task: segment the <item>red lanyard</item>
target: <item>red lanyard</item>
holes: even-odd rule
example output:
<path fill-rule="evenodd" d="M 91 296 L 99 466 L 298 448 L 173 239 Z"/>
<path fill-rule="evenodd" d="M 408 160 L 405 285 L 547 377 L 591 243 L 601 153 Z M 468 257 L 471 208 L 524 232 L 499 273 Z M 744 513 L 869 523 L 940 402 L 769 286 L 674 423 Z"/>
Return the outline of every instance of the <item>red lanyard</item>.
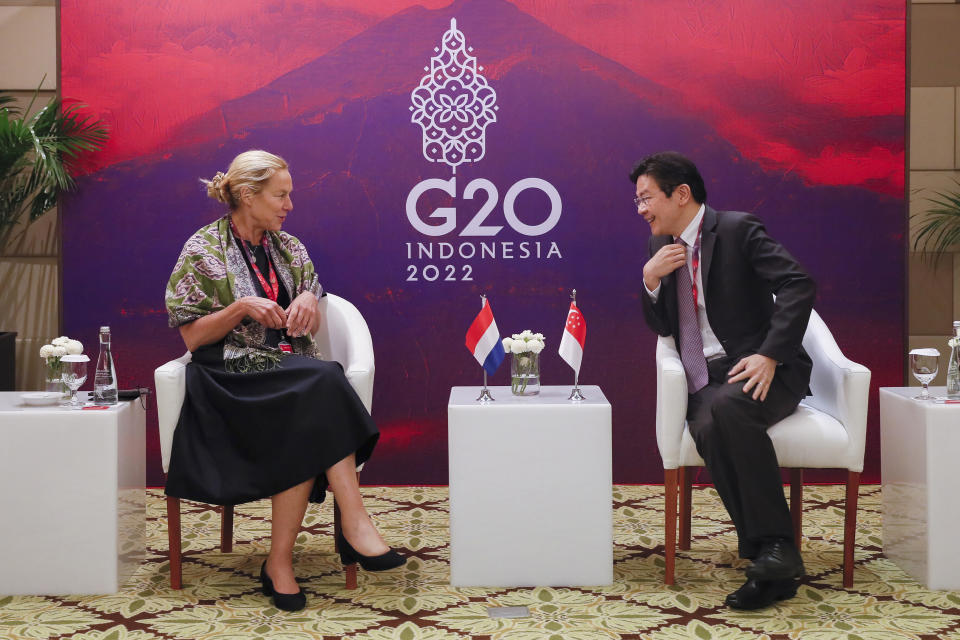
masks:
<path fill-rule="evenodd" d="M 245 254 L 267 297 L 273 302 L 277 302 L 279 291 L 277 276 L 269 256 L 267 235 L 264 231 L 261 241 L 261 246 L 263 247 L 269 267 L 269 285 L 258 267 L 256 262 L 247 246 L 247 242 L 242 239 L 231 217 L 230 223 L 231 229 L 235 237 L 239 242 Z"/>
<path fill-rule="evenodd" d="M 702 218 L 698 227 L 697 237 L 693 247 L 692 256 L 692 292 L 695 310 L 697 308 L 698 300 L 698 295 L 697 276 L 700 264 L 700 254 L 702 234 L 702 227 L 705 214 Z"/>
<path fill-rule="evenodd" d="M 692 294 L 694 305 L 694 309 L 696 310 L 698 302 L 699 293 L 697 283 L 697 276 L 700 264 L 700 254 L 702 234 L 702 227 L 705 215 L 701 219 L 698 228 L 696 239 L 692 247 L 691 260 L 691 274 Z M 679 235 L 675 240 L 685 247 L 688 246 Z"/>

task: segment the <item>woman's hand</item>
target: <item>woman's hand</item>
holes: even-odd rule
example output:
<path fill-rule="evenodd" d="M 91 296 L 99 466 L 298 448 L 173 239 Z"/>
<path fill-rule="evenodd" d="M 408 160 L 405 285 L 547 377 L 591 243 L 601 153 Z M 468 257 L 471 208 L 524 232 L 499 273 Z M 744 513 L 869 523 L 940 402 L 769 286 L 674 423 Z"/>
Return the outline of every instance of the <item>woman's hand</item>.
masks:
<path fill-rule="evenodd" d="M 309 333 L 314 333 L 319 328 L 320 316 L 317 297 L 309 291 L 304 291 L 294 299 L 287 309 L 286 313 L 287 323 L 287 333 L 292 337 L 299 337 Z"/>
<path fill-rule="evenodd" d="M 280 306 L 269 299 L 251 296 L 236 300 L 223 309 L 180 326 L 180 333 L 189 351 L 194 351 L 203 345 L 212 344 L 221 340 L 248 316 L 268 328 L 281 329 L 286 325 L 286 314 Z"/>
<path fill-rule="evenodd" d="M 281 306 L 267 298 L 255 296 L 246 296 L 238 300 L 242 305 L 246 315 L 250 317 L 257 322 L 271 329 L 281 329 L 288 325 L 288 319 L 287 314 Z"/>

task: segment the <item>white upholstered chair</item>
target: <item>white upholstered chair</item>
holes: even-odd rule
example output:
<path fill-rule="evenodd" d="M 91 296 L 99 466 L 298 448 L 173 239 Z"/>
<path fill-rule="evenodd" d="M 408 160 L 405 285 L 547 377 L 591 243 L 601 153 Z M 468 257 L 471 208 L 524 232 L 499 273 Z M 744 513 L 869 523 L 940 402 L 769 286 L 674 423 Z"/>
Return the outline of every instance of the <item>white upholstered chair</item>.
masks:
<path fill-rule="evenodd" d="M 339 296 L 328 294 L 319 300 L 321 316 L 320 327 L 314 337 L 320 352 L 325 360 L 337 361 L 342 365 L 348 381 L 357 393 L 367 410 L 371 411 L 374 375 L 374 356 L 371 336 L 365 320 L 353 304 Z M 155 378 L 162 466 L 164 473 L 168 472 L 174 432 L 177 425 L 185 394 L 185 367 L 192 357 L 188 351 L 184 356 L 166 363 L 155 370 Z M 167 508 L 171 588 L 178 589 L 182 586 L 180 510 L 180 500 L 167 496 Z M 222 523 L 221 534 L 221 550 L 226 553 L 232 551 L 233 506 L 224 506 L 221 510 Z M 356 564 L 346 567 L 346 585 L 348 589 L 356 588 Z M 339 511 L 334 500 L 335 531 L 339 531 Z"/>
<path fill-rule="evenodd" d="M 843 559 L 843 585 L 850 588 L 853 580 L 853 560 L 859 480 L 864 458 L 870 370 L 845 358 L 820 316 L 813 311 L 802 344 L 814 363 L 810 384 L 811 395 L 806 397 L 795 412 L 769 429 L 780 467 L 790 469 L 790 504 L 795 536 L 799 547 L 801 536 L 802 494 L 802 468 L 837 468 L 847 470 Z M 659 337 L 656 354 L 657 376 L 656 436 L 665 474 L 665 584 L 673 584 L 677 541 L 678 499 L 679 493 L 679 548 L 689 550 L 690 540 L 692 467 L 705 466 L 686 425 L 687 385 L 682 364 L 672 337 Z"/>

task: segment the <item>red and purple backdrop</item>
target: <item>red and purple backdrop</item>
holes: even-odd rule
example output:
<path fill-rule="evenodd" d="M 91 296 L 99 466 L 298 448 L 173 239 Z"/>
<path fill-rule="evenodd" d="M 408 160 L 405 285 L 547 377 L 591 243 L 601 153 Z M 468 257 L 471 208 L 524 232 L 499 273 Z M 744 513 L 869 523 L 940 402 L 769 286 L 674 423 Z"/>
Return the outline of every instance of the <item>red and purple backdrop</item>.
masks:
<path fill-rule="evenodd" d="M 641 156 L 663 149 L 681 150 L 699 163 L 715 208 L 754 211 L 809 269 L 819 283 L 818 308 L 848 356 L 873 370 L 866 482 L 880 477 L 876 387 L 901 384 L 904 341 L 904 225 L 905 6 L 902 0 L 694 1 L 433 0 L 212 1 L 168 0 L 87 2 L 63 0 L 60 7 L 62 95 L 86 103 L 113 131 L 107 148 L 84 162 L 78 190 L 63 205 L 63 282 L 65 330 L 96 350 L 96 327 L 111 325 L 121 386 L 151 385 L 153 368 L 184 351 L 177 331 L 168 328 L 163 299 L 164 284 L 186 237 L 223 213 L 197 180 L 224 169 L 237 152 L 260 147 L 284 156 L 292 166 L 295 208 L 285 228 L 306 243 L 326 289 L 353 301 L 370 323 L 377 365 L 373 410 L 383 437 L 363 480 L 372 483 L 447 483 L 446 404 L 450 386 L 480 384 L 481 370 L 464 347 L 464 335 L 486 292 L 504 335 L 528 328 L 548 336 L 541 369 L 546 384 L 570 384 L 573 374 L 556 354 L 572 287 L 589 326 L 581 382 L 600 385 L 613 406 L 615 482 L 661 482 L 663 478 L 654 435 L 654 335 L 644 326 L 638 297 L 649 229 L 633 207 L 628 171 Z M 149 483 L 162 484 L 154 414 L 149 432 Z M 506 385 L 509 368 L 504 364 L 490 382 Z"/>

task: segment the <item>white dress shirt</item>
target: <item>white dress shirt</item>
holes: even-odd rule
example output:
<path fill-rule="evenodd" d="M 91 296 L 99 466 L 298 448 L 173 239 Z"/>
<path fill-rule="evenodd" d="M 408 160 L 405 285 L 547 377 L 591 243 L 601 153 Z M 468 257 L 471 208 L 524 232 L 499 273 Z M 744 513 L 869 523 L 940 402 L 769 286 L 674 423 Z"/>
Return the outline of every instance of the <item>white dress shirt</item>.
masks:
<path fill-rule="evenodd" d="M 702 279 L 702 252 L 700 266 L 696 274 L 696 282 L 698 293 L 697 308 L 698 322 L 702 339 L 704 356 L 708 361 L 725 355 L 727 355 L 716 336 L 709 323 L 706 311 L 706 297 Z M 680 237 L 686 243 L 686 267 L 692 275 L 693 271 L 692 258 L 694 245 L 698 240 L 697 236 L 700 229 L 700 224 L 705 212 L 705 205 L 701 205 L 697 214 L 684 230 Z M 643 285 L 653 303 L 657 302 L 660 292 L 661 284 L 652 292 Z"/>

